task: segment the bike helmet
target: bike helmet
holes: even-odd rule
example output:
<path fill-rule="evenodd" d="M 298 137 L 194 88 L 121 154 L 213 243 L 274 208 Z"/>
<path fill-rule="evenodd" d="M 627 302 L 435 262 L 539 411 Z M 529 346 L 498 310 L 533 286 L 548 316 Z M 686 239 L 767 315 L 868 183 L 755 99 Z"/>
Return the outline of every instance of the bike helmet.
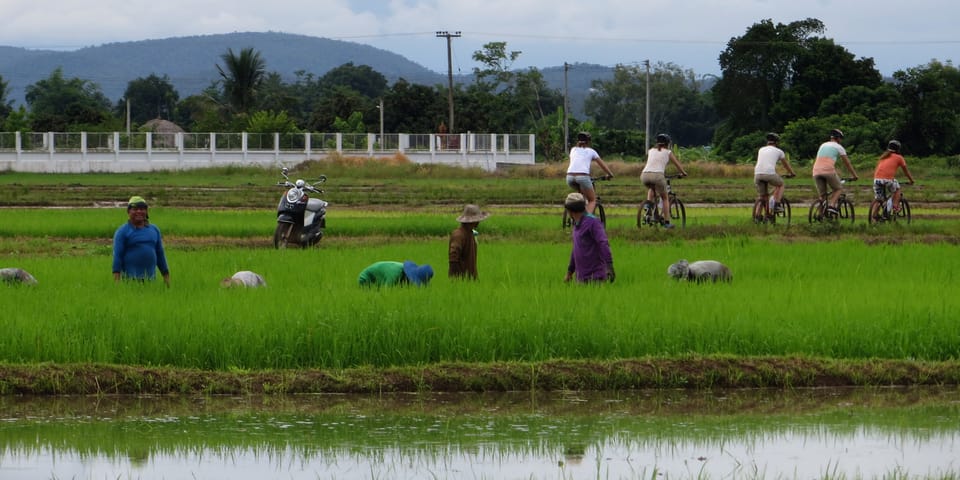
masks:
<path fill-rule="evenodd" d="M 830 132 L 830 137 L 832 138 L 836 138 L 840 139 L 844 138 L 844 135 L 842 131 L 838 129 L 832 129 Z"/>
<path fill-rule="evenodd" d="M 769 142 L 779 142 L 780 140 L 780 136 L 776 133 L 771 132 L 766 134 L 766 140 Z"/>
<path fill-rule="evenodd" d="M 577 135 L 577 141 L 580 142 L 589 142 L 591 139 L 591 134 L 587 132 L 579 132 Z"/>
<path fill-rule="evenodd" d="M 893 152 L 899 152 L 902 146 L 900 141 L 896 140 L 891 140 L 888 144 L 887 149 Z"/>
<path fill-rule="evenodd" d="M 656 136 L 656 143 L 658 144 L 669 145 L 671 141 L 671 137 L 667 134 L 661 133 Z"/>

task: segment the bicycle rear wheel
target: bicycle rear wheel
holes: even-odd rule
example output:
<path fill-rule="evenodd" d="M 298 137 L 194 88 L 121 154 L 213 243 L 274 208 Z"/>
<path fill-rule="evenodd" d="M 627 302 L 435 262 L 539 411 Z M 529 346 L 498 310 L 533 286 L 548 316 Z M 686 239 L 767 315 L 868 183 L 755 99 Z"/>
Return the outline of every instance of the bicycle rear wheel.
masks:
<path fill-rule="evenodd" d="M 569 212 L 565 209 L 564 208 L 562 219 L 562 229 L 567 229 L 571 227 L 572 225 L 572 218 L 569 214 Z"/>
<path fill-rule="evenodd" d="M 811 203 L 808 214 L 808 220 L 810 224 L 822 222 L 822 212 L 823 208 L 824 200 L 819 199 Z"/>
<path fill-rule="evenodd" d="M 604 208 L 602 204 L 598 203 L 597 202 L 595 214 L 599 219 L 604 227 L 606 227 L 606 217 Z"/>
<path fill-rule="evenodd" d="M 874 199 L 871 203 L 868 213 L 868 222 L 871 224 L 876 224 L 884 222 L 886 219 L 885 217 L 886 213 L 882 203 L 878 200 Z"/>
<path fill-rule="evenodd" d="M 645 225 L 652 226 L 653 222 L 654 208 L 652 202 L 646 201 L 638 207 L 636 224 L 638 229 Z"/>

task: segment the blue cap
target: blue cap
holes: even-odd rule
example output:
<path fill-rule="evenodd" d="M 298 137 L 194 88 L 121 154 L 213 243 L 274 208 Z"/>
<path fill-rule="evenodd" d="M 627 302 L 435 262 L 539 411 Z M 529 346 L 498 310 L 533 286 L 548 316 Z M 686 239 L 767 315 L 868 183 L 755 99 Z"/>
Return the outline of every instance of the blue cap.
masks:
<path fill-rule="evenodd" d="M 408 260 L 403 262 L 403 270 L 408 280 L 415 285 L 419 286 L 427 284 L 433 276 L 434 272 L 431 266 L 427 264 L 420 266 L 411 261 Z"/>

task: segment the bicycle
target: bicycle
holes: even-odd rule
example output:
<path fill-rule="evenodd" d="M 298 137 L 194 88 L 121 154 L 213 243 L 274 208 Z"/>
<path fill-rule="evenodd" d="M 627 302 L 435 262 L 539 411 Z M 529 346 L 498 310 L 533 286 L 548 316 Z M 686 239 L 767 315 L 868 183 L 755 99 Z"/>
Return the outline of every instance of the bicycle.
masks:
<path fill-rule="evenodd" d="M 836 212 L 832 212 L 828 211 L 828 204 L 827 195 L 821 196 L 811 204 L 808 214 L 808 220 L 810 224 L 826 221 L 836 222 L 849 219 L 852 224 L 855 219 L 855 212 L 853 203 L 847 198 L 846 191 L 843 191 L 838 199 Z M 852 178 L 844 178 L 840 180 L 842 184 L 855 180 Z"/>
<path fill-rule="evenodd" d="M 884 188 L 883 200 L 878 200 L 874 198 L 870 206 L 868 219 L 870 224 L 876 224 L 890 222 L 905 221 L 908 225 L 911 221 L 911 211 L 909 202 L 904 197 L 903 193 L 901 192 L 899 203 L 899 210 L 893 211 L 892 198 Z"/>
<path fill-rule="evenodd" d="M 663 217 L 662 206 L 662 200 L 659 200 L 655 203 L 646 199 L 638 209 L 637 218 L 637 227 L 641 229 L 643 225 L 654 226 L 664 226 L 666 222 Z M 664 177 L 666 178 L 666 189 L 670 205 L 670 219 L 673 221 L 678 221 L 681 227 L 685 227 L 686 216 L 685 207 L 683 203 L 672 190 L 671 179 L 678 178 L 683 178 L 679 175 L 669 175 Z"/>
<path fill-rule="evenodd" d="M 605 176 L 601 176 L 599 177 L 591 177 L 590 179 L 594 187 L 596 194 L 596 206 L 594 214 L 600 220 L 602 225 L 606 228 L 606 217 L 604 208 L 602 204 L 598 186 L 598 182 L 610 180 Z M 573 220 L 568 211 L 564 208 L 562 219 L 562 228 L 565 229 L 572 227 L 573 223 Z"/>
<path fill-rule="evenodd" d="M 790 202 L 786 197 L 782 197 L 779 203 L 779 209 L 775 209 L 771 214 L 769 207 L 769 192 L 761 198 L 756 200 L 753 206 L 752 215 L 754 223 L 759 224 L 769 223 L 770 224 L 776 224 L 778 218 L 788 226 L 790 225 L 792 208 Z M 784 178 L 792 178 L 796 175 L 785 175 Z"/>

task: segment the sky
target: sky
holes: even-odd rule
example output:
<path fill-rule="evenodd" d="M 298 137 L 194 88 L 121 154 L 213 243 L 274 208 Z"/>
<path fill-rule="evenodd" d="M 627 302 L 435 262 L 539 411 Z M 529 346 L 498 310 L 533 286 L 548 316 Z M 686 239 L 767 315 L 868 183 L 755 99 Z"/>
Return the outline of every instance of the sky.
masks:
<path fill-rule="evenodd" d="M 765 19 L 784 24 L 808 18 L 820 19 L 827 26 L 824 34 L 858 57 L 872 57 L 878 70 L 884 75 L 936 61 L 960 63 L 960 3 L 955 0 L 548 0 L 272 0 L 96 0 L 88 3 L 74 0 L 4 0 L 0 5 L 0 45 L 37 49 L 71 50 L 108 43 L 234 32 L 285 32 L 355 42 L 394 52 L 436 72 L 470 73 L 478 65 L 471 56 L 489 42 L 506 42 L 508 51 L 521 51 L 512 68 L 543 68 L 582 63 L 612 66 L 668 62 L 701 75 L 720 74 L 717 58 L 731 38 L 743 35 L 750 26 Z M 450 32 L 451 58 L 447 61 L 447 38 L 438 36 L 438 32 Z"/>

